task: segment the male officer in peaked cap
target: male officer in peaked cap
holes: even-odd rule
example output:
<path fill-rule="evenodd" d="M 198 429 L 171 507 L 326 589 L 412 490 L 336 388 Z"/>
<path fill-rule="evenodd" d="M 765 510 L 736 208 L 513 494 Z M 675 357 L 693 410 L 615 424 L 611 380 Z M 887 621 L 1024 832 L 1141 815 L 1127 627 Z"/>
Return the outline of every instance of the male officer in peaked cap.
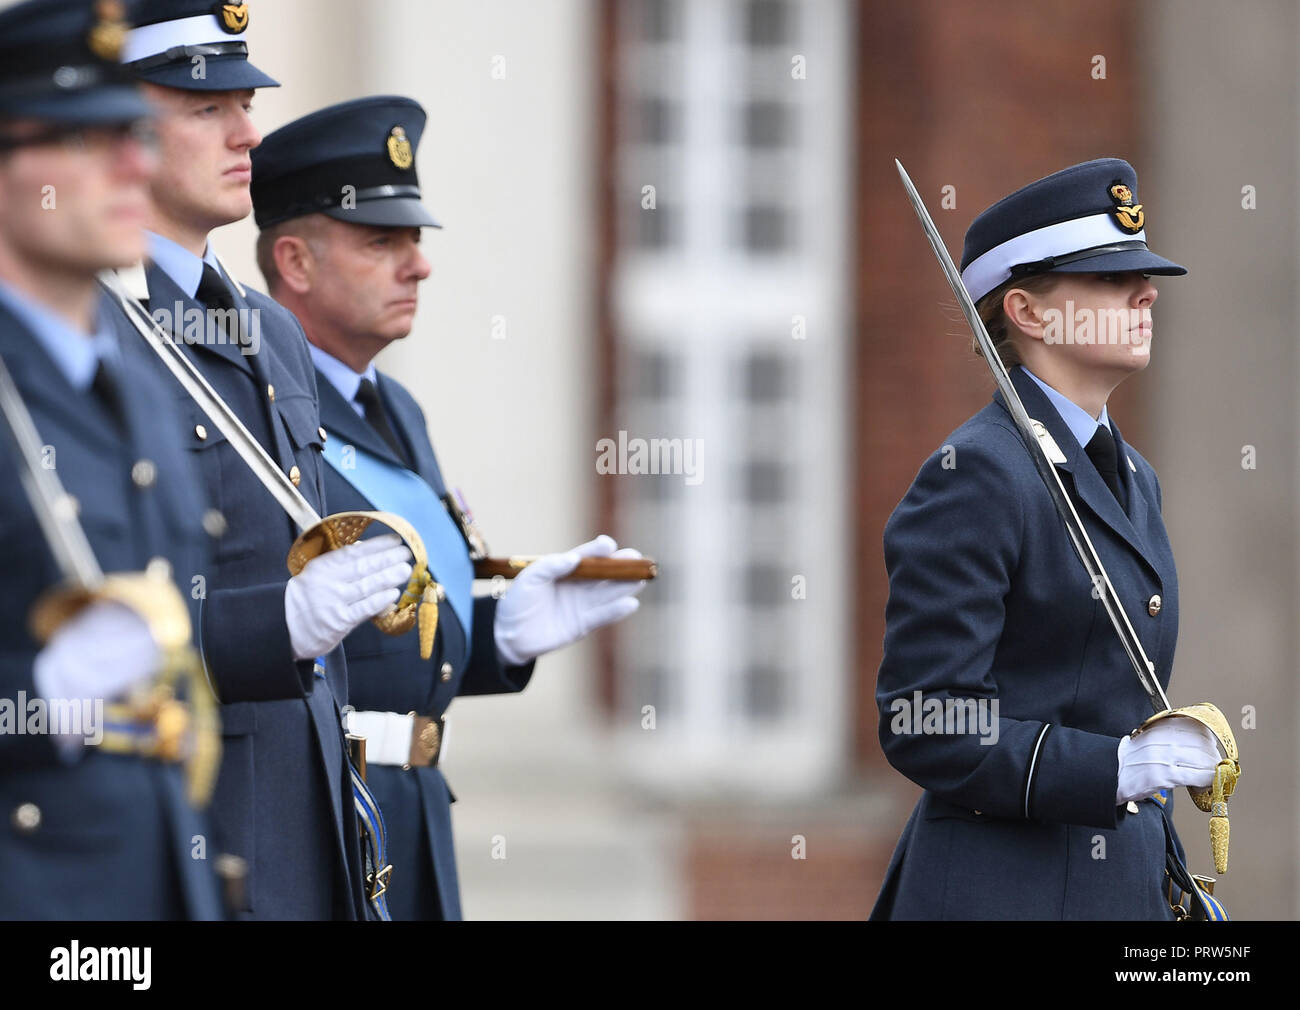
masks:
<path fill-rule="evenodd" d="M 382 641 L 372 628 L 358 628 L 345 641 L 350 673 L 350 730 L 367 738 L 369 780 L 386 818 L 393 871 L 388 900 L 393 919 L 461 918 L 450 816 L 451 795 L 438 767 L 449 703 L 458 695 L 522 691 L 532 674 L 534 658 L 634 612 L 642 582 L 558 582 L 585 556 L 641 557 L 603 535 L 566 553 L 545 556 L 524 570 L 500 599 L 471 596 L 473 569 L 467 544 L 445 504 L 447 491 L 420 407 L 401 383 L 376 370 L 373 359 L 384 347 L 410 333 L 420 283 L 431 271 L 419 248 L 422 228 L 439 226 L 422 204 L 414 157 L 427 118 L 422 107 L 408 98 L 383 96 L 347 102 L 311 114 L 273 132 L 253 154 L 255 217 L 261 230 L 257 257 L 272 294 L 298 316 L 312 345 L 325 432 L 326 494 L 334 507 L 384 507 L 406 516 L 422 531 L 434 577 L 445 589 L 432 660 L 422 662 L 413 642 Z"/>
<path fill-rule="evenodd" d="M 189 447 L 224 523 L 201 612 L 203 652 L 223 707 L 224 755 L 212 816 L 221 846 L 248 861 L 244 916 L 256 918 L 357 918 L 370 911 L 363 896 L 352 788 L 340 713 L 346 698 L 346 669 L 339 645 L 347 631 L 391 607 L 411 573 L 411 553 L 390 534 L 321 555 L 289 579 L 285 561 L 298 530 L 208 417 L 175 386 Z M 180 342 L 189 358 L 316 511 L 325 514 L 320 428 L 314 373 L 301 328 L 289 312 L 231 277 L 207 241 L 210 230 L 245 217 L 251 209 L 249 152 L 262 140 L 248 114 L 255 89 L 276 83 L 249 63 L 244 36 L 252 6 L 178 0 L 145 0 L 140 7 L 140 25 L 127 37 L 124 56 L 158 110 L 161 166 L 152 188 L 153 206 L 148 265 L 122 281 L 178 339 L 190 311 L 237 309 L 240 333 L 230 333 L 210 315 L 199 342 L 187 330 Z M 152 353 L 137 335 L 132 346 L 143 356 Z"/>
<path fill-rule="evenodd" d="M 1214 732 L 1179 714 L 1133 733 L 1151 714 L 1150 697 L 1140 683 L 999 391 L 991 403 L 951 434 L 925 464 L 887 524 L 884 539 L 890 590 L 877 692 L 881 745 L 891 765 L 925 789 L 902 834 L 871 917 L 881 919 L 1172 919 L 1189 909 L 1170 897 L 1166 867 L 1185 855 L 1169 817 L 1175 787 L 1211 785 L 1220 756 Z M 966 235 L 961 274 L 1021 400 L 1163 688 L 1170 684 L 1178 626 L 1178 584 L 1155 470 L 1120 434 L 1106 407 L 1112 390 L 1152 361 L 1154 275 L 1182 275 L 1187 270 L 1149 250 L 1135 172 L 1127 162 L 1109 157 L 1075 165 L 1023 187 L 976 216 Z M 944 699 L 989 706 L 992 733 L 930 725 L 930 701 Z M 1091 319 L 1087 336 L 1065 328 Z M 916 699 L 927 702 L 923 727 Z"/>
<path fill-rule="evenodd" d="M 153 154 L 137 129 L 152 110 L 116 61 L 126 29 L 122 4 L 108 0 L 35 0 L 0 11 L 0 355 L 35 425 L 42 458 L 79 505 L 76 513 L 96 563 L 104 572 L 170 572 L 183 586 L 208 567 L 202 493 L 180 441 L 174 407 L 156 374 L 122 353 L 96 282 L 97 271 L 129 264 L 142 255 Z M 38 519 L 39 498 L 25 496 L 11 440 L 0 436 L 0 643 L 0 861 L 7 879 L 0 897 L 0 919 L 113 919 L 220 918 L 221 908 L 210 854 L 194 850 L 209 833 L 204 820 L 189 806 L 179 766 L 165 761 L 165 728 L 128 697 L 156 690 L 163 658 L 148 607 L 128 608 L 101 595 L 39 642 L 30 624 L 36 601 L 59 589 L 63 576 Z M 82 717 L 74 727 L 55 716 L 72 706 Z M 48 717 L 34 728 L 29 718 L 38 709 Z"/>

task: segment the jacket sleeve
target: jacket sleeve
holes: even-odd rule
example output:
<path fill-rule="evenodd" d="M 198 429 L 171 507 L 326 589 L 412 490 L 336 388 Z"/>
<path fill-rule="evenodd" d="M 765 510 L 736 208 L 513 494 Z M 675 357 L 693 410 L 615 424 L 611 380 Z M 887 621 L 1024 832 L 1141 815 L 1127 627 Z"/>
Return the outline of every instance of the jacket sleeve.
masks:
<path fill-rule="evenodd" d="M 314 662 L 294 660 L 285 613 L 286 579 L 269 584 L 213 589 L 201 604 L 199 620 L 201 654 L 220 702 L 263 701 L 303 697 L 312 687 Z M 250 303 L 261 311 L 275 313 L 277 335 L 284 334 L 276 348 L 295 359 L 296 372 L 316 399 L 315 373 L 304 332 L 296 316 L 262 293 L 251 290 L 246 294 Z M 321 514 L 325 514 L 322 464 L 317 470 L 317 499 L 322 503 Z"/>
<path fill-rule="evenodd" d="M 1007 633 L 1005 600 L 1012 589 L 1024 539 L 1025 517 L 1021 496 L 1032 491 L 1026 481 L 1040 482 L 1036 472 L 1013 472 L 1006 461 L 1025 451 L 1017 433 L 998 427 L 995 434 L 945 447 L 926 462 L 885 528 L 884 549 L 890 585 L 882 666 L 878 674 L 879 737 L 886 757 L 898 771 L 943 800 L 996 817 L 1022 818 L 1115 827 L 1119 738 L 1028 719 L 997 718 L 996 739 L 992 732 L 925 732 L 924 716 L 949 699 L 973 699 L 976 704 L 997 701 L 998 687 L 993 667 L 1000 639 Z"/>
<path fill-rule="evenodd" d="M 482 596 L 474 599 L 473 631 L 470 658 L 457 695 L 510 693 L 522 691 L 530 681 L 535 665 L 535 659 L 521 666 L 508 666 L 503 664 L 497 652 L 494 634 L 494 624 L 497 599 L 491 596 Z"/>
<path fill-rule="evenodd" d="M 33 677 L 33 664 L 36 654 L 35 648 L 28 648 L 25 639 L 22 643 L 7 643 L 0 651 L 0 768 L 5 769 L 62 764 L 53 742 L 53 735 L 32 724 L 30 706 L 40 696 Z"/>
<path fill-rule="evenodd" d="M 201 604 L 199 624 L 201 653 L 215 692 L 221 702 L 260 701 L 302 697 L 311 683 L 313 662 L 294 661 L 285 612 L 286 581 L 263 585 L 212 590 Z"/>

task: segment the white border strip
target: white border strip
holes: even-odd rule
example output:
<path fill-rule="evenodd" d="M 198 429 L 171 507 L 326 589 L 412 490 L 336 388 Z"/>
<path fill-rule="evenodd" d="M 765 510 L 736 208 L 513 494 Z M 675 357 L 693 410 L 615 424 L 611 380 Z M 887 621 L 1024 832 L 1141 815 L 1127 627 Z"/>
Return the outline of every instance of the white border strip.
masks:
<path fill-rule="evenodd" d="M 214 14 L 209 13 L 192 17 L 153 24 L 133 29 L 127 34 L 120 62 L 129 63 L 165 52 L 172 47 L 208 44 L 233 40 L 233 36 L 223 30 Z"/>
<path fill-rule="evenodd" d="M 1062 222 L 1022 234 L 987 251 L 970 263 L 962 273 L 962 279 L 975 302 L 1011 277 L 1011 267 L 1118 241 L 1145 241 L 1145 230 L 1130 234 L 1120 230 L 1111 213 L 1105 212 L 1091 216 Z"/>
<path fill-rule="evenodd" d="M 1024 814 L 1026 818 L 1030 818 L 1030 799 L 1038 757 L 1044 739 L 1052 724 L 1046 722 L 1040 731 L 1035 743 L 1026 780 L 1026 786 L 1024 798 Z"/>

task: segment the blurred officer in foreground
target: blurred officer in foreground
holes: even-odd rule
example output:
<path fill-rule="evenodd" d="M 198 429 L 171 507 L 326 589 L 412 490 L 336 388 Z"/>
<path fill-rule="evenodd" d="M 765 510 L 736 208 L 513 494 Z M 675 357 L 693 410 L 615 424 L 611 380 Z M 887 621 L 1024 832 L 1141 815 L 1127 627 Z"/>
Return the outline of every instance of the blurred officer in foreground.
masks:
<path fill-rule="evenodd" d="M 224 522 L 201 612 L 201 642 L 222 709 L 224 757 L 211 813 L 220 844 L 249 863 L 242 916 L 281 919 L 361 918 L 365 913 L 356 825 L 341 711 L 346 699 L 346 669 L 339 645 L 349 630 L 391 607 L 411 573 L 410 552 L 392 536 L 380 537 L 319 556 L 293 579 L 286 572 L 286 559 L 297 529 L 209 419 L 175 384 L 172 397 L 185 418 L 184 436 Z M 251 211 L 249 152 L 262 140 L 249 115 L 254 89 L 277 84 L 250 63 L 242 36 L 250 21 L 250 5 L 216 5 L 200 0 L 143 0 L 125 58 L 158 110 L 161 168 L 153 184 L 148 266 L 122 278 L 126 286 L 175 337 L 193 363 L 317 512 L 324 514 L 322 447 L 314 373 L 301 328 L 291 314 L 258 292 L 246 289 L 223 267 L 207 240 L 211 229 L 242 219 Z M 236 309 L 241 333 L 230 332 L 204 310 Z M 198 341 L 185 322 L 196 312 L 208 320 Z M 140 356 L 153 354 L 137 335 L 131 345 Z"/>
<path fill-rule="evenodd" d="M 541 557 L 520 574 L 501 598 L 473 597 L 470 547 L 458 526 L 421 409 L 401 383 L 377 371 L 372 359 L 385 347 L 410 333 L 421 283 L 431 271 L 419 248 L 422 227 L 440 227 L 422 204 L 414 159 L 427 116 L 410 98 L 376 97 L 342 103 L 300 119 L 270 134 L 253 154 L 255 217 L 259 226 L 258 261 L 273 296 L 297 315 L 312 345 L 326 441 L 326 494 L 333 508 L 383 508 L 401 513 L 422 532 L 433 576 L 445 590 L 432 660 L 421 660 L 413 639 L 385 639 L 367 626 L 347 637 L 352 732 L 366 737 L 369 780 L 386 818 L 394 878 L 387 900 L 394 919 L 459 919 L 461 915 L 450 814 L 451 794 L 438 766 L 447 708 L 457 695 L 522 691 L 531 677 L 534 658 L 636 611 L 642 582 L 558 582 L 585 557 L 640 558 L 605 535 L 568 552 Z"/>
<path fill-rule="evenodd" d="M 886 527 L 884 541 L 891 588 L 877 692 L 882 747 L 891 764 L 925 789 L 898 842 L 872 917 L 886 919 L 1173 919 L 1188 909 L 1170 897 L 1167 865 L 1184 855 L 1170 818 L 1174 787 L 1210 785 L 1220 759 L 1216 735 L 1199 722 L 1177 714 L 1132 735 L 1152 709 L 1000 393 L 991 404 L 956 430 L 924 465 Z M 1134 168 L 1119 159 L 1099 159 L 1068 168 L 1024 187 L 978 215 L 966 235 L 961 275 L 1017 391 L 1111 581 L 1163 689 L 1170 681 L 1178 628 L 1178 586 L 1156 473 L 1123 438 L 1106 408 L 1112 390 L 1151 363 L 1156 275 L 1183 275 L 1187 270 L 1149 251 L 1144 238 L 1150 214 L 1138 200 Z M 959 722 L 951 702 L 964 705 Z"/>
<path fill-rule="evenodd" d="M 0 354 L 36 427 L 45 465 L 79 504 L 77 515 L 99 568 L 108 573 L 171 571 L 188 589 L 191 578 L 208 570 L 200 484 L 180 443 L 174 405 L 157 375 L 122 353 L 95 277 L 98 270 L 128 265 L 141 257 L 154 154 L 137 129 L 152 110 L 116 62 L 126 27 L 121 4 L 99 0 L 36 0 L 0 11 Z M 0 896 L 0 918 L 121 919 L 218 918 L 221 913 L 205 822 L 188 806 L 179 766 L 165 760 L 167 727 L 133 700 L 153 690 L 165 662 L 153 606 L 110 602 L 107 590 L 66 618 L 42 646 L 29 624 L 36 598 L 60 585 L 63 576 L 35 513 L 39 498 L 25 496 L 10 439 L 0 437 L 0 583 L 0 862 L 7 879 Z M 73 709 L 82 716 L 75 729 L 59 720 Z M 182 615 L 183 599 L 167 586 Z M 49 721 L 31 722 L 39 708 Z"/>

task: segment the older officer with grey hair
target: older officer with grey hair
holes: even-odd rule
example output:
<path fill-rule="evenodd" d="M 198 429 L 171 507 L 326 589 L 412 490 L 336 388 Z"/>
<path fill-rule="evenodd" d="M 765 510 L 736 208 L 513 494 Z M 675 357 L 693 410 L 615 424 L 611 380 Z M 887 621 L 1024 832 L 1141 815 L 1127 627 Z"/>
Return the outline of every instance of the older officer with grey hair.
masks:
<path fill-rule="evenodd" d="M 422 204 L 414 156 L 425 126 L 425 110 L 408 98 L 381 96 L 334 105 L 275 130 L 253 154 L 259 262 L 273 295 L 296 314 L 311 341 L 325 433 L 326 493 L 333 506 L 397 510 L 420 529 L 429 552 L 430 570 L 445 590 L 433 659 L 422 661 L 413 642 L 385 640 L 364 626 L 347 637 L 352 730 L 366 737 L 370 782 L 386 817 L 394 870 L 388 903 L 394 919 L 461 918 L 450 817 L 451 794 L 438 766 L 449 704 L 459 695 L 520 691 L 530 681 L 535 658 L 633 613 L 643 582 L 561 581 L 586 557 L 640 558 L 604 535 L 567 552 L 543 557 L 524 570 L 500 599 L 471 596 L 473 569 L 419 405 L 397 380 L 376 370 L 374 356 L 410 331 L 420 284 L 431 271 L 419 248 L 423 228 L 439 226 Z"/>

